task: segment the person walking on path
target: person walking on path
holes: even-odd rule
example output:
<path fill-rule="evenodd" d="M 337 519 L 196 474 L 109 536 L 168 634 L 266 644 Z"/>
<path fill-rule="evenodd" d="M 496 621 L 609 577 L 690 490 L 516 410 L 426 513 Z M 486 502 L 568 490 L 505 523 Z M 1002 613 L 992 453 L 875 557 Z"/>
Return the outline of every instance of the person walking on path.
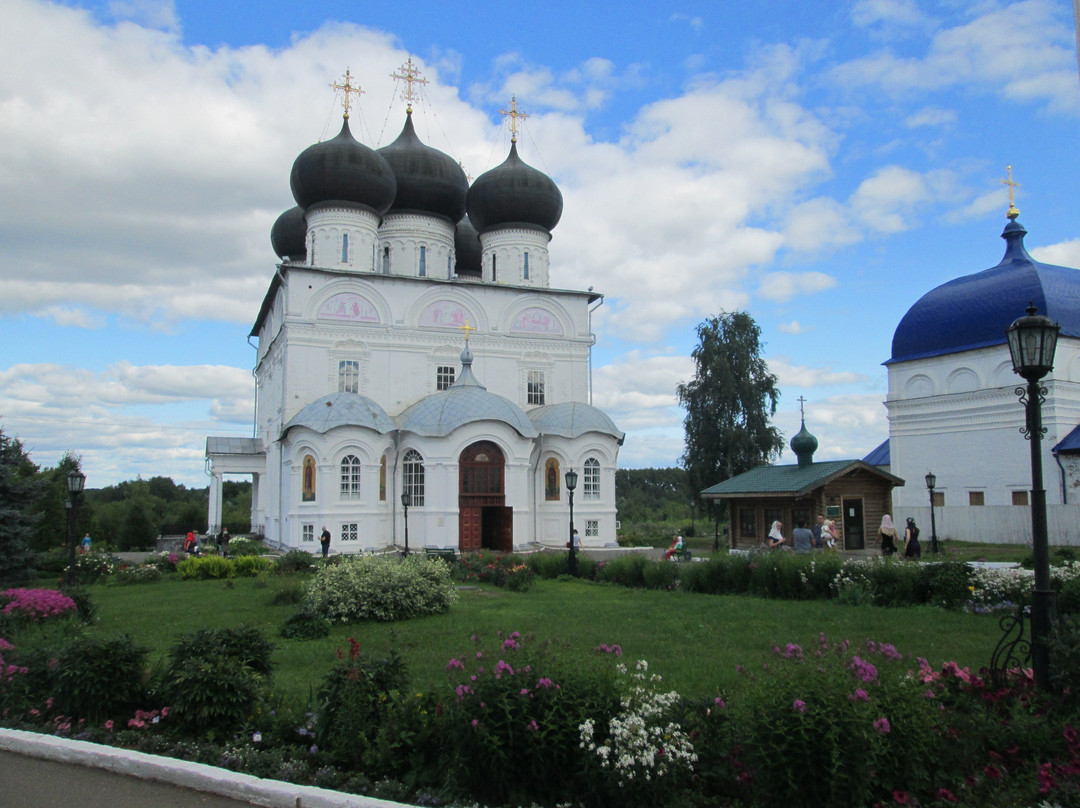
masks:
<path fill-rule="evenodd" d="M 879 542 L 883 556 L 888 557 L 897 552 L 898 535 L 890 514 L 884 514 L 881 523 L 879 530 Z"/>
<path fill-rule="evenodd" d="M 905 532 L 904 558 L 921 560 L 921 546 L 919 540 L 919 530 L 915 522 L 914 518 L 908 517 L 906 521 L 907 526 Z"/>

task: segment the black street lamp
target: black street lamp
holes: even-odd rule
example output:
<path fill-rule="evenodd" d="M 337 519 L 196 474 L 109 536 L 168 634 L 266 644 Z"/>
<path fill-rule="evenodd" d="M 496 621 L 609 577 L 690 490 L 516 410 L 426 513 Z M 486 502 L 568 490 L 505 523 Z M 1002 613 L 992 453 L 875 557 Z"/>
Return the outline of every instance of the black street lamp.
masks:
<path fill-rule="evenodd" d="M 565 474 L 565 482 L 569 498 L 569 553 L 568 570 L 570 575 L 576 576 L 578 571 L 575 540 L 575 535 L 573 513 L 574 491 L 577 485 L 578 479 L 578 473 L 571 468 Z"/>
<path fill-rule="evenodd" d="M 938 541 L 936 533 L 936 523 L 934 507 L 934 496 L 936 484 L 936 477 L 932 472 L 928 472 L 925 477 L 926 485 L 929 491 L 930 501 L 931 529 L 931 539 L 932 553 L 936 554 L 939 552 Z"/>
<path fill-rule="evenodd" d="M 400 497 L 404 515 L 404 550 L 403 555 L 409 555 L 408 532 L 408 509 L 411 504 L 411 494 L 406 491 Z"/>
<path fill-rule="evenodd" d="M 1046 430 L 1042 427 L 1041 408 L 1048 390 L 1039 382 L 1052 368 L 1060 326 L 1044 316 L 1036 315 L 1036 308 L 1030 302 L 1025 316 L 1017 319 L 1006 330 L 1014 372 L 1027 381 L 1026 386 L 1017 387 L 1015 391 L 1026 410 L 1026 426 L 1020 430 L 1030 442 L 1032 484 L 1031 511 L 1034 566 L 1034 586 L 1031 616 L 1032 660 L 1036 684 L 1045 690 L 1050 688 L 1049 662 L 1050 656 L 1046 643 L 1055 607 L 1055 595 L 1050 586 L 1046 502 L 1041 457 L 1041 441 Z"/>
<path fill-rule="evenodd" d="M 77 538 L 76 529 L 80 499 L 83 492 L 86 477 L 80 470 L 70 472 L 67 476 L 67 484 L 69 495 L 66 505 L 68 512 L 68 526 L 69 564 L 66 579 L 66 586 L 71 587 L 75 586 L 76 580 L 76 550 Z"/>

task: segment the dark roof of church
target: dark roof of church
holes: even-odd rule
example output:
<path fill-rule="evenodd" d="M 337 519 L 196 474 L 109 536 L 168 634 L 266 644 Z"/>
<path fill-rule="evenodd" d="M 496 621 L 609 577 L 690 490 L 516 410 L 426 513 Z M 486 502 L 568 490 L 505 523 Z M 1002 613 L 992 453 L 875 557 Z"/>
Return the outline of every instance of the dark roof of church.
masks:
<path fill-rule="evenodd" d="M 1024 316 L 1026 307 L 1030 301 L 1040 314 L 1044 314 L 1061 325 L 1061 336 L 1080 337 L 1080 270 L 1037 262 L 1027 253 L 1022 240 L 1028 231 L 1016 220 L 1007 224 L 1002 234 L 1007 244 L 1005 254 L 999 264 L 984 271 L 954 279 L 928 292 L 909 309 L 894 332 L 891 357 L 886 364 L 954 353 L 1007 343 L 1005 329 L 1018 318 Z"/>
<path fill-rule="evenodd" d="M 716 485 L 710 487 L 701 492 L 701 497 L 720 499 L 753 496 L 801 496 L 825 485 L 834 479 L 855 470 L 863 470 L 887 480 L 895 486 L 904 486 L 903 480 L 861 460 L 836 460 L 830 461 L 814 462 L 808 465 L 769 465 L 757 467 Z"/>
<path fill-rule="evenodd" d="M 366 206 L 380 216 L 389 209 L 394 200 L 397 188 L 395 175 L 389 164 L 380 154 L 355 140 L 351 134 L 347 116 L 337 137 L 309 146 L 294 161 L 290 177 L 290 186 L 297 205 L 305 209 L 320 203 L 349 203 Z"/>
<path fill-rule="evenodd" d="M 460 165 L 448 155 L 423 143 L 416 134 L 410 109 L 404 126 L 397 140 L 377 151 L 391 167 L 396 179 L 397 191 L 389 211 L 412 211 L 442 216 L 455 223 L 464 217 L 468 181 Z"/>
<path fill-rule="evenodd" d="M 530 166 L 519 157 L 516 142 L 512 142 L 510 153 L 502 164 L 484 173 L 474 181 L 467 194 L 467 207 L 470 220 L 479 233 L 503 226 L 520 225 L 537 227 L 549 233 L 560 220 L 563 207 L 562 195 L 554 181 L 544 173 Z"/>

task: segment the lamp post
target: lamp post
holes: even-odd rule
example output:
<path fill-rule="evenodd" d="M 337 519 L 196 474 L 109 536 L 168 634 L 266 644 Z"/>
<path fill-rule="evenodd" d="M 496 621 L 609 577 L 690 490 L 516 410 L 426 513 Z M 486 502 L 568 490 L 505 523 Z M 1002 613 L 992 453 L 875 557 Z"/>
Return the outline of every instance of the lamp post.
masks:
<path fill-rule="evenodd" d="M 692 521 L 690 535 L 692 536 L 696 536 L 696 526 L 695 517 L 696 501 L 692 498 L 690 501 L 691 517 Z"/>
<path fill-rule="evenodd" d="M 936 554 L 939 552 L 938 541 L 936 534 L 936 523 L 934 505 L 934 496 L 936 484 L 936 477 L 932 472 L 928 472 L 925 477 L 926 485 L 929 491 L 930 501 L 931 529 L 931 541 L 932 553 Z"/>
<path fill-rule="evenodd" d="M 67 476 L 67 484 L 69 497 L 65 504 L 68 510 L 68 526 L 69 564 L 66 579 L 66 587 L 73 587 L 76 582 L 76 551 L 77 537 L 76 530 L 80 497 L 83 492 L 85 483 L 85 476 L 80 470 L 70 472 Z"/>
<path fill-rule="evenodd" d="M 408 531 L 408 509 L 411 504 L 411 494 L 406 491 L 400 497 L 404 515 L 404 550 L 403 554 L 407 556 L 409 554 Z"/>
<path fill-rule="evenodd" d="M 571 575 L 576 576 L 578 572 L 574 531 L 573 507 L 574 497 L 574 493 L 578 480 L 578 473 L 571 468 L 565 473 L 565 483 L 568 491 L 569 505 L 569 549 L 568 570 Z"/>
<path fill-rule="evenodd" d="M 1060 326 L 1044 316 L 1036 315 L 1036 308 L 1030 302 L 1025 316 L 1017 319 L 1006 330 L 1014 372 L 1026 380 L 1026 386 L 1017 387 L 1015 391 L 1026 410 L 1026 426 L 1020 430 L 1030 442 L 1031 472 L 1032 476 L 1031 505 L 1032 535 L 1034 563 L 1034 586 L 1031 616 L 1032 661 L 1036 683 L 1042 690 L 1050 689 L 1049 648 L 1045 645 L 1054 610 L 1055 595 L 1050 586 L 1046 505 L 1041 456 L 1041 441 L 1046 430 L 1042 427 L 1041 408 L 1047 391 L 1039 381 L 1052 370 L 1057 338 Z"/>

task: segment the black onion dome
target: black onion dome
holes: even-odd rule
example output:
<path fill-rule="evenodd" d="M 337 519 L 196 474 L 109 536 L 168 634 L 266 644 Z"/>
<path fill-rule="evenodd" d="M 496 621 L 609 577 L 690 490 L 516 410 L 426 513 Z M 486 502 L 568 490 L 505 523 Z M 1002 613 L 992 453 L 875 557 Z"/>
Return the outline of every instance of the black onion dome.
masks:
<path fill-rule="evenodd" d="M 545 174 L 523 162 L 517 154 L 516 143 L 512 143 L 509 157 L 499 166 L 481 175 L 470 187 L 467 197 L 468 214 L 477 231 L 481 233 L 501 225 L 520 224 L 536 225 L 549 232 L 557 225 L 562 213 L 562 195 L 555 183 Z"/>
<path fill-rule="evenodd" d="M 813 455 L 817 449 L 819 444 L 817 438 L 806 429 L 804 420 L 800 430 L 790 441 L 790 446 L 798 461 L 798 466 L 804 466 L 812 463 Z"/>
<path fill-rule="evenodd" d="M 477 230 L 472 225 L 469 217 L 465 216 L 457 223 L 455 231 L 455 250 L 456 264 L 455 273 L 461 275 L 474 275 L 478 277 L 482 275 L 482 248 Z"/>
<path fill-rule="evenodd" d="M 465 215 L 465 200 L 468 184 L 464 171 L 450 156 L 421 142 L 414 130 L 411 112 L 408 112 L 403 130 L 394 142 L 377 151 L 391 167 L 396 178 L 397 192 L 390 211 L 415 211 L 440 215 L 456 223 Z"/>
<path fill-rule="evenodd" d="M 392 170 L 383 157 L 354 139 L 345 118 L 340 134 L 336 138 L 310 146 L 297 157 L 293 165 L 290 180 L 291 189 L 297 204 L 306 209 L 317 203 L 335 201 L 362 204 L 372 209 L 380 216 L 393 204 L 396 191 L 396 181 Z"/>
<path fill-rule="evenodd" d="M 301 207 L 296 206 L 281 214 L 273 225 L 270 236 L 275 254 L 281 258 L 296 261 L 306 260 L 307 224 L 304 211 Z"/>

